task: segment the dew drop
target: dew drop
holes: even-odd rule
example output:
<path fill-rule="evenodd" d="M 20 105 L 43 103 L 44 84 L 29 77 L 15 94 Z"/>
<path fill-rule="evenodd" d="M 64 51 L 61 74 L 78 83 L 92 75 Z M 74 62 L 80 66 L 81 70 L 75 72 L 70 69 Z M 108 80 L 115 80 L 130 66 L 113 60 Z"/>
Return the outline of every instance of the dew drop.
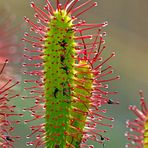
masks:
<path fill-rule="evenodd" d="M 134 130 L 130 128 L 131 133 L 132 131 Z"/>
<path fill-rule="evenodd" d="M 32 3 L 30 4 L 32 8 L 36 6 L 35 5 L 34 2 L 30 2 Z"/>
<path fill-rule="evenodd" d="M 98 3 L 96 2 L 95 1 L 94 6 L 98 6 Z"/>
<path fill-rule="evenodd" d="M 90 145 L 89 148 L 94 148 L 94 146 L 92 145 Z"/>
<path fill-rule="evenodd" d="M 111 121 L 114 121 L 114 118 L 111 118 Z"/>
<path fill-rule="evenodd" d="M 28 18 L 25 16 L 24 18 L 27 23 L 29 22 L 29 18 Z"/>
<path fill-rule="evenodd" d="M 109 24 L 108 23 L 106 20 L 104 23 L 105 26 Z"/>
<path fill-rule="evenodd" d="M 29 139 L 31 137 L 27 135 L 26 138 Z"/>
<path fill-rule="evenodd" d="M 26 109 L 21 110 L 24 112 L 26 112 Z"/>
<path fill-rule="evenodd" d="M 130 143 L 135 144 L 135 142 L 133 141 Z"/>
<path fill-rule="evenodd" d="M 24 36 L 28 36 L 29 35 L 26 31 L 24 34 Z"/>
<path fill-rule="evenodd" d="M 102 35 L 105 36 L 108 34 L 105 32 L 104 31 Z"/>
<path fill-rule="evenodd" d="M 39 19 L 38 18 L 37 23 L 41 23 L 41 20 Z"/>
<path fill-rule="evenodd" d="M 24 124 L 27 124 L 27 120 L 26 121 L 25 119 Z"/>

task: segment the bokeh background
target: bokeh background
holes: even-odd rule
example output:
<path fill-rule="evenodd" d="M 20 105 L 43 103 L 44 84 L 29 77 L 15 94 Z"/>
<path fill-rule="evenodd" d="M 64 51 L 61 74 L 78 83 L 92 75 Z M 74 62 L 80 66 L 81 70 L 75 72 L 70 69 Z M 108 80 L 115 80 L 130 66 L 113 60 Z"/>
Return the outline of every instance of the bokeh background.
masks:
<path fill-rule="evenodd" d="M 108 21 L 109 25 L 103 29 L 107 32 L 107 36 L 105 37 L 107 48 L 112 51 L 116 51 L 116 57 L 113 59 L 111 64 L 115 67 L 115 72 L 121 76 L 121 80 L 116 82 L 115 87 L 119 94 L 114 97 L 115 100 L 119 100 L 121 104 L 108 107 L 108 116 L 111 116 L 115 118 L 114 127 L 113 129 L 109 129 L 108 136 L 111 140 L 105 144 L 105 148 L 124 148 L 127 141 L 124 135 L 126 128 L 125 123 L 127 119 L 132 119 L 135 117 L 133 113 L 128 110 L 128 106 L 131 104 L 139 105 L 139 97 L 138 93 L 141 88 L 144 92 L 146 100 L 148 97 L 148 70 L 147 66 L 148 62 L 148 16 L 147 18 L 148 10 L 147 8 L 148 4 L 148 0 L 95 0 L 98 1 L 98 7 L 97 7 L 84 14 L 83 17 L 88 22 L 92 22 L 96 23 L 100 22 Z M 14 24 L 23 24 L 23 17 L 26 16 L 33 19 L 34 12 L 30 7 L 30 0 L 0 0 L 0 10 L 4 10 L 5 7 L 12 14 L 16 16 Z M 17 142 L 16 148 L 23 148 L 27 147 L 23 138 L 29 131 L 28 129 L 28 125 L 23 125 L 23 123 L 17 127 L 16 133 L 19 133 L 20 136 L 21 134 L 23 139 Z M 17 106 L 19 106 L 17 111 L 21 113 L 22 100 L 17 100 L 19 101 L 15 102 Z M 17 32 L 18 40 L 23 36 L 25 25 L 21 31 Z M 18 50 L 19 56 L 23 51 L 23 47 L 19 47 Z M 22 73 L 20 69 L 15 70 L 18 72 L 21 77 Z M 44 0 L 37 0 L 39 4 L 44 2 Z M 20 92 L 23 90 L 22 84 L 19 88 Z M 100 145 L 97 145 L 96 148 L 104 148 Z M 81 0 L 82 2 L 86 0 Z"/>

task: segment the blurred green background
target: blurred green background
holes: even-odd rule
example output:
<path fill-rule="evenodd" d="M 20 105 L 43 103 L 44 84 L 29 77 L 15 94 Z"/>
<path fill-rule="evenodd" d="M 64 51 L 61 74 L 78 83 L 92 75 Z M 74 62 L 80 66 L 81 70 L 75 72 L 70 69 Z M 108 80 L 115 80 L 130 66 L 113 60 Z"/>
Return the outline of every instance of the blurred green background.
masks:
<path fill-rule="evenodd" d="M 139 105 L 139 97 L 138 93 L 140 89 L 143 89 L 146 98 L 148 98 L 148 71 L 147 67 L 148 59 L 148 16 L 147 18 L 148 10 L 147 8 L 148 4 L 148 0 L 98 0 L 98 6 L 86 13 L 81 16 L 88 22 L 100 23 L 108 20 L 109 25 L 103 29 L 107 32 L 107 37 L 105 37 L 107 48 L 112 51 L 116 51 L 116 57 L 112 60 L 112 64 L 115 70 L 115 72 L 121 76 L 121 80 L 116 82 L 115 88 L 119 93 L 115 98 L 115 100 L 119 100 L 121 104 L 117 105 L 108 107 L 108 116 L 115 117 L 114 128 L 110 130 L 107 134 L 111 140 L 105 144 L 105 148 L 124 148 L 124 145 L 128 142 L 124 136 L 126 130 L 125 123 L 127 119 L 132 119 L 136 116 L 128 110 L 128 105 L 132 104 Z M 30 7 L 30 0 L 0 0 L 0 9 L 5 7 L 10 12 L 16 16 L 15 24 L 21 24 L 23 21 L 23 17 L 26 16 L 33 19 L 34 12 Z M 23 136 L 29 132 L 27 125 L 22 124 L 18 127 L 16 132 Z M 25 148 L 24 140 L 20 140 L 16 146 L 18 148 Z M 21 112 L 21 107 L 22 103 L 21 100 L 15 104 L 20 106 L 17 112 Z M 18 33 L 18 37 L 23 37 L 23 31 Z M 96 148 L 102 148 L 102 145 L 97 145 Z M 17 50 L 23 50 L 23 47 Z M 82 3 L 86 0 L 81 0 Z M 44 1 L 45 0 L 41 0 L 43 4 Z M 39 2 L 40 4 L 40 0 L 36 0 Z"/>

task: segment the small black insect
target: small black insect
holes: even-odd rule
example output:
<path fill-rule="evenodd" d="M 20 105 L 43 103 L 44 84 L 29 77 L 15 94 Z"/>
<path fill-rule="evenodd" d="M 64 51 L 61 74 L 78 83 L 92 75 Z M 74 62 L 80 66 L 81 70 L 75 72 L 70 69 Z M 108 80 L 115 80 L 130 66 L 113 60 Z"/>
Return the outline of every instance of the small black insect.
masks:
<path fill-rule="evenodd" d="M 114 104 L 113 100 L 109 99 L 107 103 L 110 104 Z"/>
<path fill-rule="evenodd" d="M 60 58 L 61 63 L 63 64 L 64 60 L 65 60 L 65 56 L 63 55 L 61 55 Z"/>
<path fill-rule="evenodd" d="M 100 136 L 102 142 L 104 139 L 104 137 L 102 136 Z"/>
<path fill-rule="evenodd" d="M 62 67 L 61 67 L 64 71 L 65 69 L 66 74 L 68 74 L 68 67 L 66 66 Z"/>
<path fill-rule="evenodd" d="M 5 138 L 7 141 L 14 141 L 10 138 L 11 137 L 7 135 Z"/>
<path fill-rule="evenodd" d="M 67 44 L 68 43 L 64 40 L 60 41 L 62 42 L 58 42 L 61 47 L 65 48 L 65 47 Z"/>
<path fill-rule="evenodd" d="M 68 27 L 67 32 L 68 32 L 72 33 L 74 30 L 75 29 L 69 28 Z"/>
<path fill-rule="evenodd" d="M 102 141 L 106 140 L 105 139 L 101 134 L 100 136 L 100 140 Z M 103 144 L 102 143 L 103 147 L 104 148 L 105 145 L 103 141 Z"/>
<path fill-rule="evenodd" d="M 59 90 L 58 88 L 55 88 L 54 93 L 54 97 L 57 98 L 57 94 Z"/>

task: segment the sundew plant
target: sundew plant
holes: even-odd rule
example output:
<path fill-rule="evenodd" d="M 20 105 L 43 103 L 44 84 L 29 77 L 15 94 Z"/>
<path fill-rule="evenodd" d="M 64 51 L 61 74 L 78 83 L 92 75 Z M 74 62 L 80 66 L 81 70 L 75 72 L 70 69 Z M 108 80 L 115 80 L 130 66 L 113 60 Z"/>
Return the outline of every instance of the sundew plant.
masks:
<path fill-rule="evenodd" d="M 116 94 L 115 90 L 112 92 L 108 91 L 109 82 L 120 78 L 117 76 L 112 76 L 113 71 L 111 66 L 108 63 L 111 58 L 115 56 L 115 53 L 111 53 L 108 58 L 104 58 L 102 54 L 105 48 L 103 36 L 106 34 L 101 29 L 107 25 L 107 22 L 100 24 L 96 24 L 88 23 L 81 19 L 81 15 L 97 5 L 97 3 L 89 0 L 81 4 L 80 5 L 78 0 L 68 0 L 61 4 L 58 0 L 56 2 L 56 7 L 53 7 L 50 1 L 46 0 L 46 4 L 43 8 L 39 8 L 34 2 L 31 2 L 31 6 L 34 10 L 37 23 L 26 17 L 24 19 L 30 26 L 31 31 L 24 34 L 25 36 L 22 40 L 30 44 L 31 45 L 26 44 L 24 57 L 26 58 L 26 62 L 22 64 L 29 69 L 23 73 L 30 76 L 28 79 L 25 79 L 25 83 L 29 83 L 25 90 L 28 90 L 32 94 L 29 96 L 23 96 L 24 99 L 35 99 L 35 105 L 25 109 L 31 111 L 32 118 L 24 122 L 29 124 L 31 121 L 44 119 L 44 121 L 38 125 L 31 125 L 31 133 L 27 136 L 28 138 L 35 137 L 35 139 L 27 143 L 29 145 L 33 145 L 36 147 L 43 146 L 49 148 L 73 148 L 86 147 L 93 148 L 93 145 L 88 145 L 86 141 L 91 140 L 101 144 L 106 140 L 110 140 L 103 134 L 107 131 L 100 128 L 101 126 L 112 127 L 111 123 L 102 123 L 106 120 L 113 121 L 113 117 L 107 117 L 103 114 L 107 111 L 104 109 L 100 109 L 100 107 L 106 104 L 117 104 L 111 99 L 111 95 Z M 87 33 L 91 30 L 91 34 Z"/>
<path fill-rule="evenodd" d="M 112 122 L 115 118 L 106 116 L 107 106 L 119 104 L 114 98 L 118 91 L 112 89 L 114 81 L 121 78 L 113 72 L 114 68 L 110 64 L 115 54 L 106 48 L 104 37 L 105 37 L 104 27 L 107 27 L 107 22 L 99 23 L 88 23 L 83 16 L 84 13 L 88 13 L 97 6 L 97 2 L 90 0 L 83 2 L 79 0 L 45 0 L 45 5 L 40 6 L 35 2 L 29 2 L 35 13 L 33 21 L 25 16 L 24 19 L 27 24 L 28 28 L 24 34 L 22 40 L 24 47 L 24 62 L 22 63 L 24 78 L 23 93 L 18 94 L 16 88 L 20 82 L 10 76 L 11 71 L 6 67 L 9 67 L 8 61 L 13 62 L 13 56 L 8 55 L 14 45 L 17 46 L 14 42 L 13 32 L 17 29 L 9 29 L 10 23 L 0 25 L 0 147 L 5 148 L 18 148 L 15 142 L 21 139 L 20 134 L 16 135 L 13 133 L 16 127 L 22 120 L 23 114 L 17 112 L 17 106 L 12 104 L 14 99 L 22 98 L 22 111 L 27 112 L 32 116 L 22 122 L 28 126 L 30 131 L 26 136 L 27 144 L 21 147 L 47 148 L 105 148 L 107 143 L 110 139 L 105 133 L 113 127 Z M 148 108 L 144 99 L 142 91 L 140 94 L 141 98 L 140 100 L 141 110 L 134 106 L 128 108 L 138 117 L 134 120 L 128 120 L 126 124 L 130 131 L 125 134 L 129 142 L 125 147 L 134 148 L 148 148 L 148 125 L 147 121 L 148 113 Z M 27 101 L 29 106 L 25 104 Z"/>

